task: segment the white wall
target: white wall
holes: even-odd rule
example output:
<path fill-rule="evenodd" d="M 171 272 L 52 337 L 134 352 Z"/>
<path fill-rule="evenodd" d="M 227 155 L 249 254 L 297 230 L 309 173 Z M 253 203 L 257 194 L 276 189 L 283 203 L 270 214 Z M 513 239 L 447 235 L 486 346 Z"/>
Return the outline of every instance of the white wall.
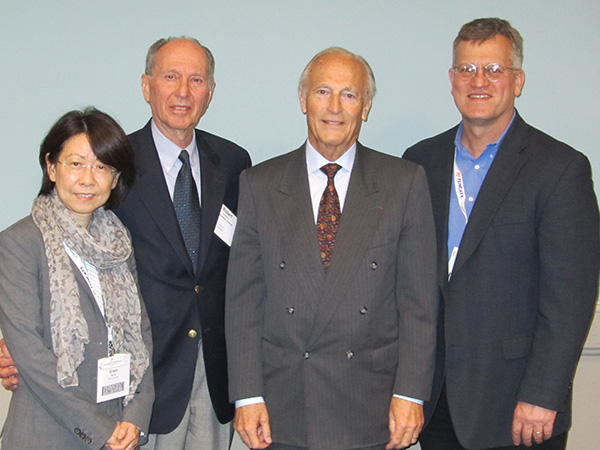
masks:
<path fill-rule="evenodd" d="M 255 163 L 299 146 L 306 137 L 306 126 L 297 102 L 296 83 L 302 68 L 317 51 L 336 44 L 363 55 L 371 63 L 379 88 L 369 122 L 363 127 L 361 142 L 380 150 L 400 156 L 410 144 L 453 126 L 460 119 L 450 96 L 447 70 L 451 61 L 451 42 L 462 24 L 476 17 L 499 16 L 510 20 L 525 38 L 526 89 L 516 105 L 527 121 L 589 155 L 595 173 L 600 173 L 600 150 L 597 145 L 597 128 L 600 123 L 599 92 L 600 4 L 597 0 L 563 1 L 555 0 L 477 0 L 442 1 L 372 0 L 287 1 L 283 0 L 225 1 L 175 0 L 156 2 L 146 0 L 60 0 L 0 0 L 0 230 L 27 214 L 39 188 L 40 170 L 37 164 L 38 145 L 52 123 L 65 111 L 91 104 L 115 116 L 129 133 L 141 127 L 150 115 L 139 88 L 147 47 L 159 37 L 185 34 L 197 37 L 213 51 L 217 60 L 215 97 L 200 127 L 233 140 L 249 150 Z M 585 357 L 578 378 L 583 378 L 576 390 L 576 422 L 571 442 L 594 429 L 593 424 L 579 430 L 578 421 L 600 416 L 600 398 L 594 378 L 598 375 L 597 357 Z M 0 422 L 9 397 L 3 392 L 0 396 Z M 572 449 L 593 449 L 594 445 L 582 443 Z"/>

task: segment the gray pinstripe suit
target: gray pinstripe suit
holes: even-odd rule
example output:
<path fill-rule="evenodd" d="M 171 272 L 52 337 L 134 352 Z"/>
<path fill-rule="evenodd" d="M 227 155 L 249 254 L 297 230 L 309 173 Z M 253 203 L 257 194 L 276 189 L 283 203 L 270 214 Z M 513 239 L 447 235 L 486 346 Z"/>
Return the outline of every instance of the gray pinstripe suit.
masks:
<path fill-rule="evenodd" d="M 241 177 L 237 228 L 232 247 L 227 284 L 226 331 L 230 372 L 230 400 L 263 395 L 269 412 L 273 441 L 312 449 L 355 448 L 385 443 L 389 440 L 388 413 L 393 393 L 424 399 L 429 398 L 434 362 L 435 328 L 437 309 L 434 227 L 427 185 L 423 170 L 414 164 L 357 145 L 357 152 L 331 262 L 326 275 L 322 266 L 310 199 L 304 147 L 246 170 Z"/>

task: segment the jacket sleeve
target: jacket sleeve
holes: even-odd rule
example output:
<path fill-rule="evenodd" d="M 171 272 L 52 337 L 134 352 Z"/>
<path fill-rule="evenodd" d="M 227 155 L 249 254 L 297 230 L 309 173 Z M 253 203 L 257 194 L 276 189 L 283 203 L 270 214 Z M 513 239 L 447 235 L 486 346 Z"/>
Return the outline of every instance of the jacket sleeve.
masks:
<path fill-rule="evenodd" d="M 396 298 L 399 321 L 399 361 L 394 390 L 395 394 L 428 401 L 430 395 L 435 363 L 435 353 L 438 304 L 436 239 L 430 197 L 424 170 L 419 166 L 413 178 L 407 197 L 406 206 L 397 253 Z"/>
<path fill-rule="evenodd" d="M 262 336 L 261 332 L 263 319 L 262 308 L 266 288 L 261 253 L 261 247 L 258 233 L 257 214 L 252 191 L 245 171 L 240 178 L 240 194 L 238 208 L 238 221 L 231 249 L 228 271 L 226 299 L 226 334 L 229 374 L 229 389 L 230 401 L 264 395 L 263 389 L 261 359 L 260 349 Z"/>
<path fill-rule="evenodd" d="M 536 323 L 528 362 L 518 395 L 519 400 L 556 411 L 566 410 L 570 402 L 571 381 L 592 319 L 598 292 L 598 280 L 600 264 L 599 219 L 597 201 L 594 193 L 589 163 L 583 155 L 576 153 L 556 179 L 536 214 L 536 230 L 539 261 L 539 292 Z"/>
<path fill-rule="evenodd" d="M 129 422 L 135 424 L 144 434 L 147 437 L 149 433 L 149 425 L 155 396 L 154 391 L 154 386 L 152 356 L 152 338 L 150 322 L 144 303 L 141 297 L 141 292 L 138 285 L 138 292 L 140 296 L 141 322 L 141 331 L 143 341 L 148 351 L 149 357 L 149 365 L 141 381 L 138 386 L 134 397 L 123 410 L 122 421 Z M 132 255 L 129 263 L 133 276 L 137 283 L 137 275 L 135 259 Z"/>

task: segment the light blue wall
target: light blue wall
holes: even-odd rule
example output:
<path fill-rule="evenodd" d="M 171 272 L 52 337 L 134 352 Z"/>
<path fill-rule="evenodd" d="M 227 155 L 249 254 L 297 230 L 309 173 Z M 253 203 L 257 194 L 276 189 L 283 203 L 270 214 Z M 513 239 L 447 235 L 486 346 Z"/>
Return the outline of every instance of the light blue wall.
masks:
<path fill-rule="evenodd" d="M 116 117 L 128 133 L 142 127 L 149 117 L 149 109 L 141 96 L 140 79 L 148 46 L 159 37 L 184 34 L 195 36 L 212 49 L 217 61 L 215 97 L 200 127 L 233 140 L 249 150 L 255 163 L 296 147 L 306 138 L 306 126 L 298 105 L 296 90 L 297 78 L 310 57 L 327 46 L 338 45 L 365 56 L 374 69 L 379 91 L 368 123 L 363 128 L 361 142 L 385 152 L 400 155 L 408 145 L 449 128 L 460 120 L 449 93 L 447 72 L 451 59 L 451 42 L 462 24 L 476 17 L 499 16 L 510 20 L 525 38 L 525 69 L 527 77 L 524 93 L 516 104 L 527 121 L 584 152 L 591 159 L 595 174 L 600 173 L 600 151 L 597 144 L 600 121 L 600 56 L 600 2 L 596 0 L 459 0 L 455 1 L 359 0 L 297 1 L 285 0 L 211 1 L 187 0 L 0 0 L 0 230 L 27 214 L 41 182 L 37 156 L 40 141 L 54 121 L 67 110 L 92 104 Z M 587 407 L 576 400 L 576 427 L 570 437 L 572 448 L 591 449 L 596 443 L 586 440 L 594 423 L 585 423 L 585 418 L 599 417 L 598 405 L 597 358 L 583 357 L 576 394 L 585 399 L 597 398 Z M 4 421 L 9 395 L 0 390 L 0 424 Z M 236 439 L 235 449 L 244 448 Z"/>
<path fill-rule="evenodd" d="M 510 20 L 525 38 L 525 69 L 527 76 L 524 93 L 516 104 L 527 121 L 588 154 L 597 174 L 600 170 L 600 154 L 595 139 L 600 122 L 599 98 L 600 68 L 600 4 L 597 0 L 569 1 L 517 0 L 444 1 L 364 0 L 295 1 L 279 0 L 229 1 L 172 0 L 159 2 L 135 0 L 0 0 L 0 230 L 27 214 L 39 187 L 40 170 L 37 164 L 38 145 L 52 123 L 67 110 L 92 104 L 114 115 L 128 133 L 142 127 L 150 115 L 141 93 L 140 82 L 146 48 L 160 36 L 187 34 L 198 38 L 213 50 L 217 63 L 216 75 L 217 87 L 212 104 L 200 127 L 233 140 L 248 149 L 255 163 L 298 146 L 306 137 L 306 124 L 298 106 L 296 87 L 298 76 L 309 59 L 319 50 L 336 44 L 363 55 L 374 68 L 379 91 L 368 123 L 363 128 L 361 141 L 370 146 L 399 156 L 412 143 L 451 127 L 460 119 L 449 93 L 447 72 L 451 59 L 451 42 L 462 23 L 481 16 L 499 16 Z"/>

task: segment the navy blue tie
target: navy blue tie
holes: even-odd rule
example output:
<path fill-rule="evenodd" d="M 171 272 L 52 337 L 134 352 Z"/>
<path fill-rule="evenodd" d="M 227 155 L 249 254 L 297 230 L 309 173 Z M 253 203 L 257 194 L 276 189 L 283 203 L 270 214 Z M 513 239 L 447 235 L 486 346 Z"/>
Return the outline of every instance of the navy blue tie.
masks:
<path fill-rule="evenodd" d="M 180 152 L 179 158 L 183 164 L 178 174 L 175 185 L 173 201 L 174 207 L 180 228 L 187 251 L 192 263 L 194 271 L 196 274 L 198 262 L 198 256 L 200 248 L 201 224 L 201 212 L 198 194 L 197 187 L 192 174 L 188 153 L 185 149 Z"/>

